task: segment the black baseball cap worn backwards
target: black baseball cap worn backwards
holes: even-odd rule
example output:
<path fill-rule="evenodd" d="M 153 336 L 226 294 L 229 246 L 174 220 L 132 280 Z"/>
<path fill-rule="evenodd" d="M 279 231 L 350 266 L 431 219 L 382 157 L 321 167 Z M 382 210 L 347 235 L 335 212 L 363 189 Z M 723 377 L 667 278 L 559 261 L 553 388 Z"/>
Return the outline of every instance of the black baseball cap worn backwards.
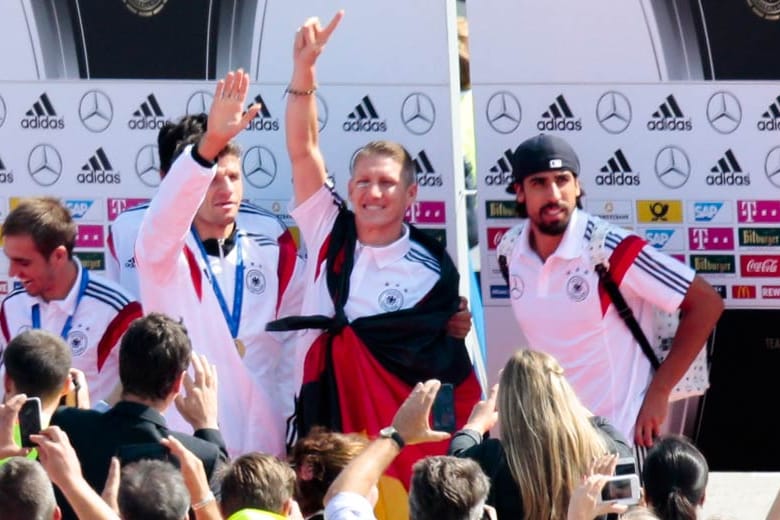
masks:
<path fill-rule="evenodd" d="M 515 186 L 521 183 L 527 176 L 540 172 L 554 170 L 570 170 L 574 175 L 578 175 L 580 168 L 579 160 L 573 148 L 563 139 L 554 135 L 540 134 L 522 142 L 513 153 L 512 168 L 513 181 L 506 189 L 507 193 L 515 195 L 516 191 Z"/>

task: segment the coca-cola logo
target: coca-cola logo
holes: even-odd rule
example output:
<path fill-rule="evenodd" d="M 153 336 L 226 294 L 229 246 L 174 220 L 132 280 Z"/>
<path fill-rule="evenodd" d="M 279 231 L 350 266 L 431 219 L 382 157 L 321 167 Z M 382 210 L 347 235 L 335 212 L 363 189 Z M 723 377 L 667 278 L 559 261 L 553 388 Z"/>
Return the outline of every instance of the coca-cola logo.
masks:
<path fill-rule="evenodd" d="M 743 256 L 741 260 L 743 276 L 762 277 L 776 277 L 780 276 L 780 257 L 776 256 L 759 255 L 753 256 Z"/>

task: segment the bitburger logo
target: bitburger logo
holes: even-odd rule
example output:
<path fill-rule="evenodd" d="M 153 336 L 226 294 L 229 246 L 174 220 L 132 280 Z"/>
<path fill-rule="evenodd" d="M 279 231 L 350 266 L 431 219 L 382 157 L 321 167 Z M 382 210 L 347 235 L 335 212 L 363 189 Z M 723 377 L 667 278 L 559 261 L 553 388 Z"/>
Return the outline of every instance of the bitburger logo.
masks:
<path fill-rule="evenodd" d="M 144 17 L 150 17 L 158 14 L 164 7 L 168 0 L 123 0 L 123 2 L 128 9 L 134 14 Z"/>
<path fill-rule="evenodd" d="M 260 110 L 255 118 L 247 124 L 246 129 L 250 131 L 278 131 L 280 127 L 278 118 L 273 118 L 267 104 L 265 102 L 259 93 L 254 99 L 253 103 L 259 103 L 261 106 Z"/>
<path fill-rule="evenodd" d="M 13 172 L 7 168 L 1 157 L 0 158 L 0 184 L 9 184 L 13 183 L 14 179 Z"/>
<path fill-rule="evenodd" d="M 115 171 L 108 157 L 101 146 L 87 161 L 82 167 L 80 171 L 77 175 L 77 182 L 83 184 L 120 184 L 121 180 L 119 172 Z"/>
<path fill-rule="evenodd" d="M 691 131 L 693 127 L 691 119 L 685 116 L 673 94 L 669 94 L 659 106 L 657 110 L 652 113 L 651 118 L 647 123 L 648 130 L 655 131 Z"/>
<path fill-rule="evenodd" d="M 387 121 L 381 119 L 370 97 L 367 95 L 362 98 L 360 103 L 356 105 L 353 111 L 348 114 L 347 119 L 342 125 L 343 131 L 354 132 L 387 132 Z"/>
<path fill-rule="evenodd" d="M 413 161 L 415 168 L 417 184 L 421 186 L 440 187 L 443 185 L 442 176 L 436 172 L 425 150 L 422 150 Z"/>
<path fill-rule="evenodd" d="M 640 185 L 640 178 L 638 174 L 633 171 L 625 155 L 621 149 L 617 149 L 613 156 L 609 158 L 606 164 L 600 168 L 600 172 L 596 177 L 596 184 L 600 186 L 636 186 Z"/>
<path fill-rule="evenodd" d="M 732 150 L 728 149 L 724 154 L 710 170 L 710 174 L 706 178 L 707 185 L 730 186 L 746 186 L 750 185 L 750 177 L 748 173 L 743 172 L 742 168 Z"/>
<path fill-rule="evenodd" d="M 150 93 L 146 98 L 132 114 L 132 118 L 128 122 L 128 127 L 132 130 L 159 130 L 165 123 L 165 116 L 154 94 Z"/>
<path fill-rule="evenodd" d="M 556 97 L 554 102 L 549 105 L 548 109 L 542 113 L 541 118 L 537 123 L 537 129 L 540 131 L 582 131 L 582 123 L 581 118 L 577 118 L 573 112 L 564 96 L 561 94 Z"/>
<path fill-rule="evenodd" d="M 64 118 L 58 115 L 47 93 L 43 92 L 33 104 L 31 108 L 25 113 L 25 117 L 21 119 L 20 124 L 21 128 L 26 129 L 65 129 Z"/>

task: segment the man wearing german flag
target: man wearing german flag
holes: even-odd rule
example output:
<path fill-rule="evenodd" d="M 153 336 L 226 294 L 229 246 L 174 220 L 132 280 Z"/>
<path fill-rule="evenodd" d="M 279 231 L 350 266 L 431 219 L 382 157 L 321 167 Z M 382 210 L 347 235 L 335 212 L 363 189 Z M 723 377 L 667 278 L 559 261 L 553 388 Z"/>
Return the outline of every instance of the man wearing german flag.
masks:
<path fill-rule="evenodd" d="M 287 90 L 286 137 L 292 168 L 295 202 L 292 212 L 308 250 L 302 316 L 278 321 L 273 327 L 306 329 L 299 352 L 303 360 L 303 381 L 297 413 L 298 435 L 303 435 L 314 425 L 323 425 L 334 430 L 397 437 L 388 427 L 396 410 L 417 382 L 435 378 L 454 387 L 450 409 L 454 411 L 456 427 L 461 426 L 482 394 L 463 340 L 447 336 L 448 321 L 459 312 L 458 272 L 443 246 L 404 221 L 404 215 L 417 196 L 415 172 L 410 155 L 400 144 L 389 141 L 370 142 L 355 154 L 348 189 L 351 211 L 328 184 L 324 160 L 320 149 L 315 92 L 317 88 L 315 62 L 344 14 L 340 11 L 324 29 L 317 19 L 308 19 L 295 36 L 293 76 Z M 406 447 L 380 483 L 380 515 L 385 501 L 387 512 L 403 516 L 412 464 L 422 457 L 446 452 L 446 442 Z"/>

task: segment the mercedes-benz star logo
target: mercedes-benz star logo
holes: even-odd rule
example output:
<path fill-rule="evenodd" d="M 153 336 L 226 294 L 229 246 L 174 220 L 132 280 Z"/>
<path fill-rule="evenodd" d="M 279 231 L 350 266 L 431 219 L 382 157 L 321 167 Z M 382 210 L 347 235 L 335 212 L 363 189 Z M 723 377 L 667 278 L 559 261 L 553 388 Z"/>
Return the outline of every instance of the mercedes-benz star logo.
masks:
<path fill-rule="evenodd" d="M 503 134 L 509 134 L 515 131 L 518 127 L 521 121 L 522 113 L 520 104 L 516 97 L 511 93 L 507 91 L 500 91 L 495 93 L 489 98 L 486 108 L 486 115 L 489 125 L 497 132 Z"/>
<path fill-rule="evenodd" d="M 137 153 L 135 161 L 135 170 L 138 177 L 143 184 L 152 187 L 157 187 L 161 182 L 160 173 L 159 154 L 157 145 L 151 144 L 147 144 L 140 149 Z"/>
<path fill-rule="evenodd" d="M 632 110 L 631 105 L 627 97 L 622 93 L 615 91 L 606 91 L 599 99 L 597 103 L 596 112 L 597 121 L 604 130 L 613 134 L 619 134 L 626 130 L 630 124 L 632 119 Z"/>
<path fill-rule="evenodd" d="M 317 104 L 317 117 L 319 125 L 319 130 L 321 133 L 327 124 L 329 114 L 327 104 L 324 99 L 319 93 L 315 93 L 316 100 Z"/>
<path fill-rule="evenodd" d="M 82 96 L 79 106 L 79 116 L 82 123 L 88 130 L 98 133 L 106 130 L 112 121 L 113 117 L 113 105 L 108 95 L 101 91 L 97 90 L 89 90 Z"/>
<path fill-rule="evenodd" d="M 52 145 L 46 144 L 39 144 L 32 149 L 28 157 L 28 171 L 33 180 L 41 186 L 50 186 L 57 182 L 60 177 L 62 170 L 62 162 L 60 154 Z"/>
<path fill-rule="evenodd" d="M 186 115 L 194 115 L 202 113 L 208 113 L 214 96 L 210 92 L 203 90 L 199 90 L 192 94 L 189 98 L 186 105 Z"/>
<path fill-rule="evenodd" d="M 768 179 L 774 186 L 780 188 L 780 146 L 776 146 L 768 152 L 765 161 L 765 172 Z"/>
<path fill-rule="evenodd" d="M 3 98 L 0 95 L 0 127 L 2 127 L 4 123 L 6 118 L 7 112 L 6 106 Z"/>
<path fill-rule="evenodd" d="M 709 99 L 707 106 L 707 117 L 710 124 L 716 131 L 722 134 L 728 134 L 733 132 L 739 127 L 742 117 L 742 110 L 738 98 L 729 92 L 723 91 L 717 91 Z"/>
<path fill-rule="evenodd" d="M 655 163 L 655 172 L 658 179 L 663 185 L 669 188 L 675 189 L 684 185 L 690 177 L 691 167 L 687 154 L 679 147 L 670 145 L 661 149 L 656 156 Z"/>
<path fill-rule="evenodd" d="M 428 133 L 432 128 L 435 122 L 436 116 L 435 105 L 429 96 L 420 92 L 414 92 L 406 97 L 402 104 L 401 113 L 401 118 L 402 122 L 408 131 L 416 135 L 423 135 Z"/>
<path fill-rule="evenodd" d="M 261 189 L 266 187 L 274 181 L 277 171 L 277 165 L 275 157 L 269 149 L 262 146 L 253 146 L 247 150 L 243 157 L 242 166 L 245 178 L 249 184 L 257 188 Z"/>

